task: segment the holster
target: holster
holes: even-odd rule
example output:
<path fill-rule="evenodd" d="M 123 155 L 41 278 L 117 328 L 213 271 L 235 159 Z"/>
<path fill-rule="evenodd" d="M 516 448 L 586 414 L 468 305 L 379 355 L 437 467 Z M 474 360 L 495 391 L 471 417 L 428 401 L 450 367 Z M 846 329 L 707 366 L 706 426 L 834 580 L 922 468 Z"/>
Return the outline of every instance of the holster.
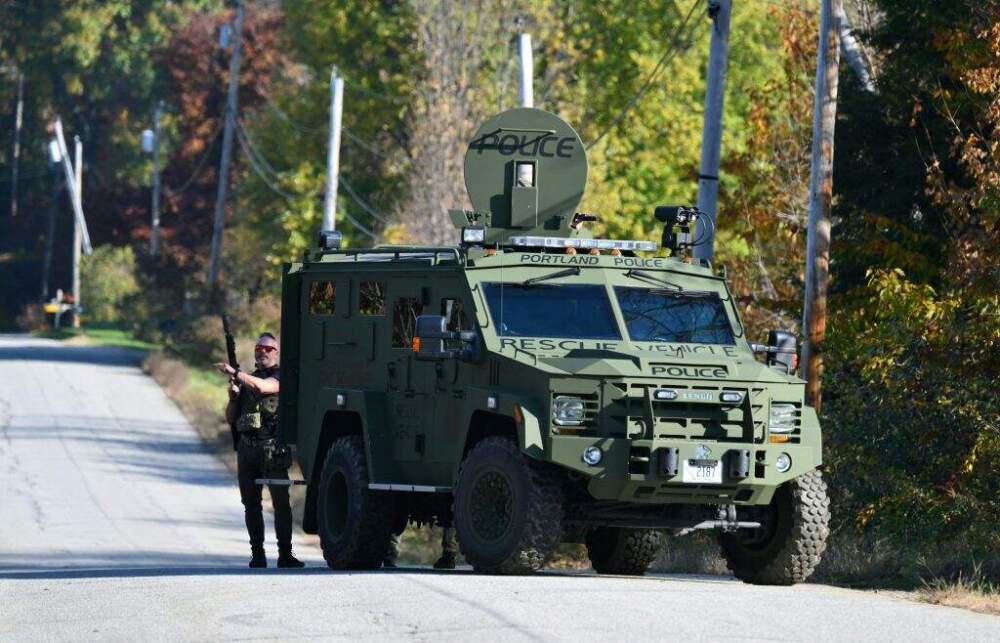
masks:
<path fill-rule="evenodd" d="M 267 441 L 264 445 L 264 451 L 263 466 L 268 475 L 275 474 L 283 474 L 291 467 L 292 461 L 292 456 L 291 449 L 286 445 L 279 443 L 277 439 Z"/>

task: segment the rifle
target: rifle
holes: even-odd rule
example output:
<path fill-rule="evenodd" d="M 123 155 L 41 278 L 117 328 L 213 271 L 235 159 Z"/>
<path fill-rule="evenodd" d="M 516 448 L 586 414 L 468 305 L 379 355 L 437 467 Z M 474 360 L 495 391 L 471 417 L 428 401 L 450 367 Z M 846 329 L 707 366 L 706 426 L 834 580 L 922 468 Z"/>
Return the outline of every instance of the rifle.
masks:
<path fill-rule="evenodd" d="M 228 363 L 238 374 L 240 367 L 236 355 L 235 339 L 232 333 L 227 315 L 223 312 L 221 316 L 225 338 Z M 238 427 L 235 422 L 230 424 L 234 450 L 238 449 L 239 435 Z M 235 380 L 235 373 L 233 377 Z"/>

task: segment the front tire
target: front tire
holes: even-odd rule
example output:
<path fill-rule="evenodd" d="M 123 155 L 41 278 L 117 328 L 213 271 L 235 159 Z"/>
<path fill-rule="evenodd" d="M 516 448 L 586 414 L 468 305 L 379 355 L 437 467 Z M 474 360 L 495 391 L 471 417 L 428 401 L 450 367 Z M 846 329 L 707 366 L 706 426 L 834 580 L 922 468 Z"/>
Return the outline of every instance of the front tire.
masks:
<path fill-rule="evenodd" d="M 784 484 L 777 489 L 770 505 L 761 512 L 762 527 L 752 530 L 740 530 L 734 533 L 720 535 L 720 544 L 728 566 L 735 576 L 746 583 L 766 585 L 792 585 L 806 580 L 820 562 L 829 534 L 830 512 L 826 486 L 819 470 L 813 470 Z"/>
<path fill-rule="evenodd" d="M 664 542 L 663 533 L 649 529 L 633 529 L 606 527 L 589 530 L 586 537 L 587 550 L 593 569 L 599 574 L 631 575 L 640 576 L 644 575 L 657 556 Z"/>
<path fill-rule="evenodd" d="M 391 493 L 369 491 L 367 466 L 363 442 L 361 436 L 345 436 L 334 441 L 326 455 L 319 486 L 317 514 L 319 535 L 324 557 L 329 567 L 335 569 L 375 569 L 381 566 L 389 546 L 395 514 Z"/>
<path fill-rule="evenodd" d="M 554 471 L 527 459 L 512 440 L 501 437 L 488 437 L 476 444 L 462 463 L 455 490 L 454 522 L 462 554 L 477 572 L 504 574 L 522 574 L 537 571 L 552 554 L 561 541 L 563 508 L 563 489 Z"/>

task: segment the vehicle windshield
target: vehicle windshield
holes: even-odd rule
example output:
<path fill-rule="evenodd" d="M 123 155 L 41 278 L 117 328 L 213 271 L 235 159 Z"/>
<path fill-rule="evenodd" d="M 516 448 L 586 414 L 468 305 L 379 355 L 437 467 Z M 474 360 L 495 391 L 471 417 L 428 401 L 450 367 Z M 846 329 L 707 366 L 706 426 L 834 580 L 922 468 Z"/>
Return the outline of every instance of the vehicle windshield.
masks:
<path fill-rule="evenodd" d="M 616 286 L 614 290 L 625 321 L 629 336 L 634 341 L 645 341 L 734 345 L 734 335 L 722 301 L 717 293 L 680 293 L 668 290 L 625 287 Z"/>
<path fill-rule="evenodd" d="M 526 337 L 617 340 L 621 338 L 605 288 L 599 285 L 570 285 L 494 283 L 483 283 L 483 287 L 489 309 L 498 335 L 506 337 Z"/>

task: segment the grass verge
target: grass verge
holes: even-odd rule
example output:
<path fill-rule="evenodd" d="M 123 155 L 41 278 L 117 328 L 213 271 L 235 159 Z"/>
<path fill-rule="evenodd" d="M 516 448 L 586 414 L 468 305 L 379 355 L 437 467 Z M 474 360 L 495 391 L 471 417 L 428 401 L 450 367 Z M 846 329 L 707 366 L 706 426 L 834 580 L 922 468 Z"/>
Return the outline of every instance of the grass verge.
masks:
<path fill-rule="evenodd" d="M 1000 585 L 993 582 L 984 575 L 980 566 L 976 565 L 969 575 L 959 574 L 957 578 L 951 580 L 938 577 L 926 582 L 922 588 L 917 591 L 917 598 L 922 601 L 934 604 L 961 608 L 987 614 L 1000 615 Z"/>
<path fill-rule="evenodd" d="M 121 329 L 110 327 L 85 327 L 81 328 L 67 328 L 56 330 L 37 331 L 32 334 L 36 337 L 59 340 L 74 344 L 110 346 L 149 351 L 158 347 L 154 344 L 137 339 L 129 332 Z"/>

